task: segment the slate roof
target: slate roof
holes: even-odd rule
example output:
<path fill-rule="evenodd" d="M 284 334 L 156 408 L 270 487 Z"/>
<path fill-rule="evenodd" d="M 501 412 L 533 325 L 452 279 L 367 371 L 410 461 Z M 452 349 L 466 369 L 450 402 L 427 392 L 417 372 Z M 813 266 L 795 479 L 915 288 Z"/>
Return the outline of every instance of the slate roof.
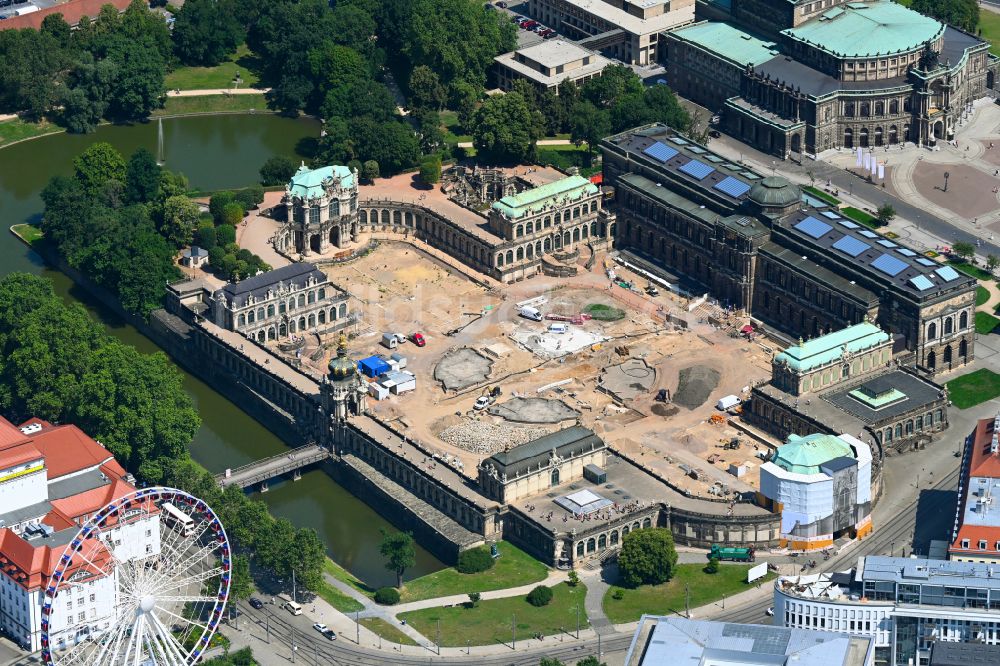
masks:
<path fill-rule="evenodd" d="M 297 288 L 303 287 L 312 276 L 319 283 L 327 282 L 327 276 L 312 264 L 307 262 L 300 262 L 284 266 L 250 278 L 240 282 L 226 285 L 222 290 L 234 308 L 243 307 L 247 302 L 251 294 L 258 299 L 265 297 L 268 291 L 275 288 L 280 284 L 293 285 Z"/>
<path fill-rule="evenodd" d="M 507 475 L 509 480 L 547 463 L 553 448 L 562 459 L 574 457 L 586 451 L 605 448 L 604 441 L 591 430 L 581 426 L 573 426 L 555 432 L 491 456 L 488 462 L 493 464 L 499 473 Z"/>

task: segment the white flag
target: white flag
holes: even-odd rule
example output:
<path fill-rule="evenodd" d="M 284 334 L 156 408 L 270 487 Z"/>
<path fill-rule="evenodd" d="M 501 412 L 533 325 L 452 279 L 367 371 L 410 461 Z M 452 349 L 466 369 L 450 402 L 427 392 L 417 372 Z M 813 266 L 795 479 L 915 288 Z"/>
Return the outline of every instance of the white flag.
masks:
<path fill-rule="evenodd" d="M 856 151 L 856 167 L 858 167 L 862 166 L 862 150 L 859 146 Z"/>
<path fill-rule="evenodd" d="M 885 166 L 882 162 L 878 166 L 878 178 L 880 179 L 884 179 L 885 177 Z"/>
<path fill-rule="evenodd" d="M 870 168 L 871 160 L 871 155 L 868 153 L 863 153 L 863 167 L 867 172 Z"/>

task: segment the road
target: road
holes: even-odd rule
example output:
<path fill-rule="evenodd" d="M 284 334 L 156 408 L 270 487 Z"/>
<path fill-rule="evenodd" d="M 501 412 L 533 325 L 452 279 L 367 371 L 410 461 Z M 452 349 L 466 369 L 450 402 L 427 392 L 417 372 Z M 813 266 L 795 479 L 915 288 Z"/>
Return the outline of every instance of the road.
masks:
<path fill-rule="evenodd" d="M 305 615 L 294 617 L 275 606 L 267 605 L 256 611 L 243 601 L 238 606 L 244 614 L 239 619 L 241 630 L 247 632 L 246 622 L 253 622 L 252 632 L 255 637 L 265 639 L 269 633 L 273 654 L 284 660 L 294 644 L 299 659 L 305 665 L 358 666 L 382 666 L 386 664 L 416 665 L 435 664 L 469 664 L 470 656 L 439 656 L 427 651 L 426 656 L 397 654 L 389 650 L 381 651 L 359 647 L 353 637 L 342 634 L 335 642 L 326 639 L 313 629 Z M 562 642 L 552 637 L 546 638 L 538 647 L 493 655 L 477 655 L 475 662 L 483 666 L 536 666 L 542 656 L 557 658 L 565 662 L 573 662 L 598 652 L 598 639 L 576 640 L 567 635 Z M 601 646 L 603 658 L 613 655 L 624 655 L 632 638 L 631 632 L 602 637 Z M 255 656 L 263 651 L 255 647 Z"/>

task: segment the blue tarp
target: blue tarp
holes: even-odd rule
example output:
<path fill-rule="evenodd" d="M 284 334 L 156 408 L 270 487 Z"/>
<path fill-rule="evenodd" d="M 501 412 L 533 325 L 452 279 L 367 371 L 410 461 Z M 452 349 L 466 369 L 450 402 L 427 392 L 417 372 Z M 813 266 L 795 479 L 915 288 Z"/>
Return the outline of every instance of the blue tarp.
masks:
<path fill-rule="evenodd" d="M 391 370 L 389 364 L 382 358 L 376 355 L 358 361 L 358 368 L 361 373 L 368 377 L 373 378 Z"/>

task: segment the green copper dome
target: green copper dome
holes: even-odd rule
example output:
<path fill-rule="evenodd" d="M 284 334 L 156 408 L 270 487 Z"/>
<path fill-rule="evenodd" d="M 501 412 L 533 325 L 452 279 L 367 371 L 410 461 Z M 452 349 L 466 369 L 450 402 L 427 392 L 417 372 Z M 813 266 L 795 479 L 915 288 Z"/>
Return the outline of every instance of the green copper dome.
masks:
<path fill-rule="evenodd" d="M 337 355 L 329 363 L 329 379 L 333 381 L 341 381 L 352 378 L 357 374 L 357 369 L 354 362 L 347 354 L 347 340 L 345 335 L 341 334 L 338 344 Z"/>
<path fill-rule="evenodd" d="M 824 434 L 814 434 L 802 437 L 793 434 L 789 436 L 786 444 L 778 448 L 776 453 L 771 462 L 787 471 L 801 474 L 815 474 L 820 473 L 820 465 L 839 457 L 855 457 L 853 450 L 845 441 L 832 435 Z"/>
<path fill-rule="evenodd" d="M 801 190 L 783 177 L 770 176 L 765 178 L 751 188 L 747 197 L 752 201 L 763 207 L 784 207 L 799 202 L 801 198 Z"/>

